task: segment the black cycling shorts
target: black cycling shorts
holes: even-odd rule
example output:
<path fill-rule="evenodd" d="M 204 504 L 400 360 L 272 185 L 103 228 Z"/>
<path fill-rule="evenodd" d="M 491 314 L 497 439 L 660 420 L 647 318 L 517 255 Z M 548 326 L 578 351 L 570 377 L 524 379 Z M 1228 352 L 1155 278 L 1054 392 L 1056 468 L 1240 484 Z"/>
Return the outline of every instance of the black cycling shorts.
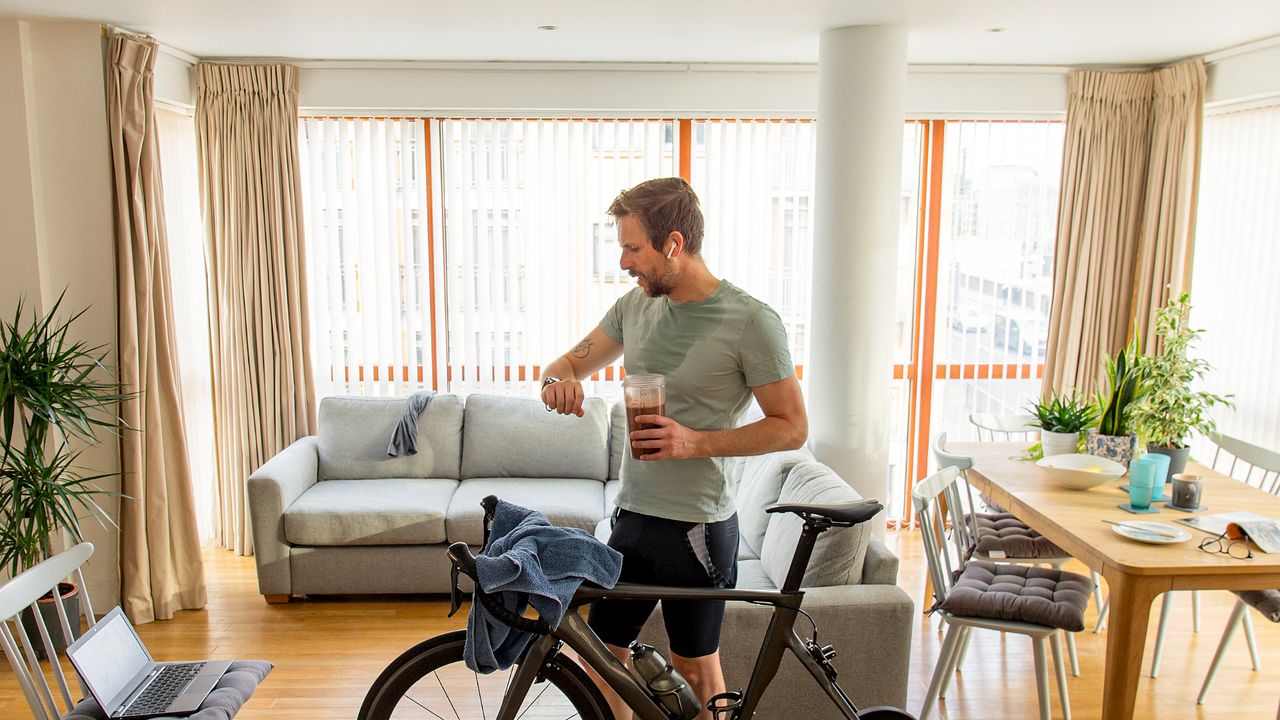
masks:
<path fill-rule="evenodd" d="M 656 517 L 618 509 L 615 513 L 609 544 L 624 556 L 619 582 L 696 587 L 733 587 L 736 581 L 738 538 L 738 519 L 736 514 L 723 521 L 703 524 Z M 725 601 L 663 599 L 663 618 L 672 653 L 688 659 L 709 655 L 718 649 Z M 606 644 L 625 648 L 637 638 L 658 600 L 600 600 L 591 605 L 588 624 Z M 705 566 L 699 558 L 699 553 L 709 561 Z M 700 540 L 706 549 L 693 547 Z"/>

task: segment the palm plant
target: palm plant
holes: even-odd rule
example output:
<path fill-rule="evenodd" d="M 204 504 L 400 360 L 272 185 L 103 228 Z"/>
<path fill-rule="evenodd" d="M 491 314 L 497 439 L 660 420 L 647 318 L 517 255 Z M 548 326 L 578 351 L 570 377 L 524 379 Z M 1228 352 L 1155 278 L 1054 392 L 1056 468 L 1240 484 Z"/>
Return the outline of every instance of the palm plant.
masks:
<path fill-rule="evenodd" d="M 118 432 L 127 427 L 116 411 L 117 403 L 129 397 L 113 379 L 103 362 L 106 355 L 105 346 L 92 346 L 69 337 L 70 326 L 84 314 L 83 310 L 64 320 L 56 317 L 64 296 L 60 296 L 45 315 L 26 320 L 23 303 L 20 299 L 12 321 L 0 321 L 0 421 L 3 445 L 0 457 L 0 565 L 15 574 L 52 555 L 52 535 L 59 530 L 67 532 L 73 542 L 83 541 L 79 515 L 82 511 L 104 525 L 115 523 L 94 497 L 115 494 L 101 488 L 96 482 L 119 473 L 83 474 L 75 465 L 83 446 L 96 444 L 98 431 Z"/>

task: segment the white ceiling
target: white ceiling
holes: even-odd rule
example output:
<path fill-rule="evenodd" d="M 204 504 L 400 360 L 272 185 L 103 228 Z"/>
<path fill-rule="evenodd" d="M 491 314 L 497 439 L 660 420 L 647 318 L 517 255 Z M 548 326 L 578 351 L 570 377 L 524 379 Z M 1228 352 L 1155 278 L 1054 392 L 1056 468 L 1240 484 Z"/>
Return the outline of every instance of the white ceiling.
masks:
<path fill-rule="evenodd" d="M 894 23 L 908 28 L 910 63 L 1100 65 L 1162 63 L 1280 35 L 1280 0 L 797 0 L 363 0 L 13 0 L 0 0 L 0 16 L 47 17 L 100 21 L 151 34 L 165 44 L 201 57 L 276 57 L 302 59 L 436 60 L 451 61 L 516 60 L 533 61 L 816 62 L 820 31 L 839 26 Z M 540 25 L 559 25 L 556 31 L 537 30 Z"/>

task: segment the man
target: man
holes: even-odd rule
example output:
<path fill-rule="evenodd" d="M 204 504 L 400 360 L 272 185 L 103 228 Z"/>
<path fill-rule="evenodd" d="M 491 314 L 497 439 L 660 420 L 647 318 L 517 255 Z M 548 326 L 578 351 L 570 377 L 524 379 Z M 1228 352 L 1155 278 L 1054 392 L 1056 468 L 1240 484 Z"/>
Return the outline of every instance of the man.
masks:
<path fill-rule="evenodd" d="M 620 194 L 607 211 L 617 219 L 622 266 L 640 286 L 620 298 L 586 339 L 545 368 L 542 401 L 557 413 L 582 415 L 582 380 L 625 353 L 624 366 L 628 374 L 659 373 L 666 377 L 666 417 L 643 415 L 636 422 L 654 427 L 630 433 L 632 447 L 651 450 L 638 461 L 625 451 L 610 544 L 624 555 L 621 582 L 690 586 L 732 586 L 736 576 L 737 520 L 724 458 L 799 448 L 807 437 L 807 416 L 781 321 L 773 309 L 711 273 L 700 254 L 704 223 L 697 197 L 684 179 L 650 180 Z M 671 646 L 671 662 L 704 701 L 725 690 L 718 650 L 724 603 L 712 601 L 663 601 L 663 616 Z M 595 602 L 590 613 L 590 625 L 622 662 L 656 603 L 651 601 Z M 766 417 L 743 427 L 734 427 L 753 396 Z M 597 678 L 618 720 L 631 718 L 631 710 Z M 693 538 L 705 539 L 706 551 L 695 552 Z M 711 718 L 705 707 L 698 718 Z"/>

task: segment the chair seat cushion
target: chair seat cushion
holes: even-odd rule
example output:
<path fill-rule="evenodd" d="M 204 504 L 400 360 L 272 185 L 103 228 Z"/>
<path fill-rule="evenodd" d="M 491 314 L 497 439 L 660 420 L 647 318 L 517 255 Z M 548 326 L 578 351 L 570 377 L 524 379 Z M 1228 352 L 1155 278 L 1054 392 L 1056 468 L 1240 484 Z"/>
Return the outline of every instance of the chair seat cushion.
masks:
<path fill-rule="evenodd" d="M 407 545 L 443 543 L 446 539 L 445 524 L 446 512 L 459 482 L 451 479 L 389 478 L 383 479 L 325 480 L 316 483 L 291 504 L 284 514 L 285 539 L 291 544 L 310 546 L 360 545 Z"/>
<path fill-rule="evenodd" d="M 1253 591 L 1236 591 L 1236 595 L 1247 604 L 1257 610 L 1272 622 L 1280 622 L 1280 590 L 1257 590 Z"/>
<path fill-rule="evenodd" d="M 227 720 L 235 716 L 243 705 L 274 666 L 271 662 L 242 660 L 233 662 L 228 671 L 218 682 L 213 690 L 194 713 L 181 716 L 182 720 Z M 108 716 L 91 697 L 76 705 L 62 720 L 105 720 Z M 179 716 L 160 716 L 154 720 L 173 720 Z"/>
<path fill-rule="evenodd" d="M 1069 557 L 1066 552 L 1013 515 L 1007 513 L 993 514 L 977 513 L 976 518 L 978 537 L 974 552 L 988 556 L 1002 552 L 1005 558 L 1054 558 Z"/>
<path fill-rule="evenodd" d="M 1018 621 L 1074 631 L 1084 630 L 1084 612 L 1094 584 L 1090 578 L 1061 570 L 1030 566 L 999 564 L 972 560 L 965 567 L 941 606 L 946 612 L 963 617 Z"/>

